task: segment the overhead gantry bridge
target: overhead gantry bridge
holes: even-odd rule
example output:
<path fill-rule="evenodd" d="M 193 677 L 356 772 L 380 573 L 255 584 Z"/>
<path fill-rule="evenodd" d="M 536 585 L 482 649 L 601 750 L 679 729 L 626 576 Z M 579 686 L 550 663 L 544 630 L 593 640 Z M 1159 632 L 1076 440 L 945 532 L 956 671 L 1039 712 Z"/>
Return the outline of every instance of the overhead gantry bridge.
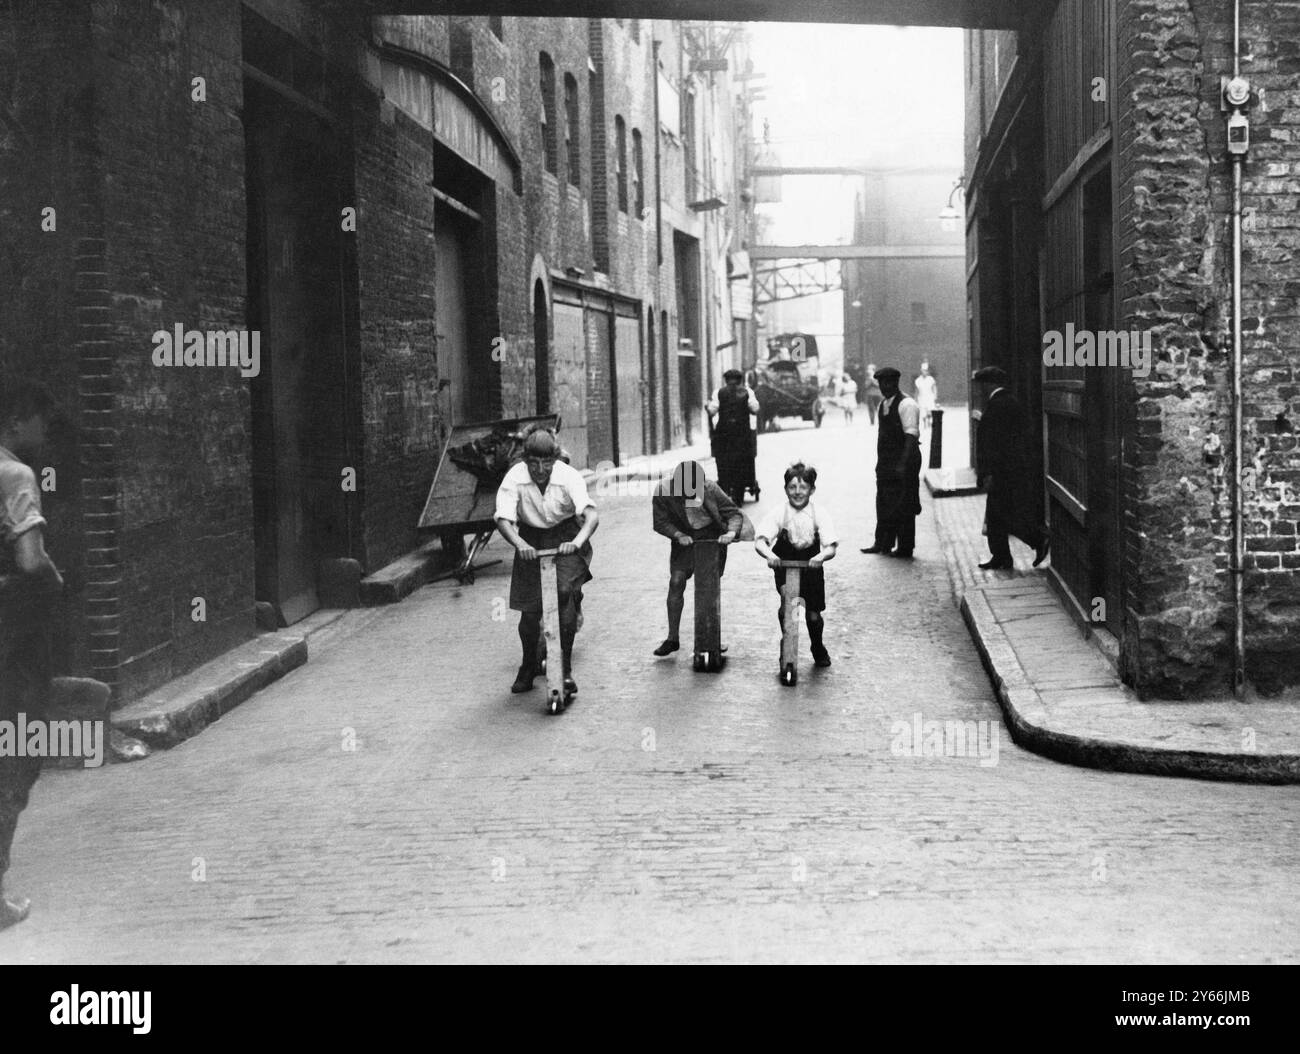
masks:
<path fill-rule="evenodd" d="M 820 22 L 1019 30 L 1029 21 L 1040 22 L 1044 8 L 1050 16 L 1055 0 L 799 0 L 793 4 L 790 0 L 365 0 L 361 6 L 365 13 L 400 15 L 505 15 L 525 17 L 626 17 L 679 20 L 774 21 Z M 327 0 L 332 6 L 345 6 L 355 13 L 359 5 L 343 0 Z"/>

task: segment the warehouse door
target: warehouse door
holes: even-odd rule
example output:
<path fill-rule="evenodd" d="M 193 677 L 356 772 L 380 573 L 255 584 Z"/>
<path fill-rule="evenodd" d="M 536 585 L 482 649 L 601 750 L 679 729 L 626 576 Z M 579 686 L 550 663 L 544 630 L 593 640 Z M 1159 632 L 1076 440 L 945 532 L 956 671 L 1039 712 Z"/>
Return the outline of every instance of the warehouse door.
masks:
<path fill-rule="evenodd" d="M 575 469 L 589 466 L 586 406 L 586 382 L 587 366 L 583 308 L 577 303 L 562 301 L 560 287 L 554 293 L 553 314 L 553 331 L 550 403 L 550 412 L 558 413 L 563 420 L 559 435 L 562 445 L 570 453 Z"/>
<path fill-rule="evenodd" d="M 321 216 L 339 216 L 343 168 L 333 145 L 339 140 L 327 124 L 249 78 L 243 91 L 246 144 L 248 327 L 260 333 L 260 373 L 251 379 L 254 534 L 257 599 L 273 604 L 280 624 L 292 624 L 318 608 L 316 577 L 321 559 L 346 552 L 346 516 L 339 484 L 341 467 L 347 465 L 344 422 L 348 419 L 344 373 L 343 269 L 337 224 L 321 223 Z"/>
<path fill-rule="evenodd" d="M 642 363 L 642 351 L 639 319 L 633 307 L 619 304 L 615 318 L 614 393 L 616 432 L 615 440 L 617 460 L 622 463 L 645 452 L 643 403 L 645 388 Z"/>

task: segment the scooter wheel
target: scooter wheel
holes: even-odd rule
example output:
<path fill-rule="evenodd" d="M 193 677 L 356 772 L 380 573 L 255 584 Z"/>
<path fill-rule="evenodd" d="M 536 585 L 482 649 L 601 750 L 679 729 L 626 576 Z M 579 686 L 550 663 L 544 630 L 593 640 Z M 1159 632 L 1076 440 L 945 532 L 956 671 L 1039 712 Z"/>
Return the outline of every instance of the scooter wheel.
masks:
<path fill-rule="evenodd" d="M 797 672 L 793 664 L 787 664 L 781 673 L 780 679 L 782 684 L 788 687 L 796 685 L 797 681 Z"/>
<path fill-rule="evenodd" d="M 706 653 L 699 652 L 695 652 L 693 656 L 693 669 L 698 672 L 702 671 L 706 669 L 705 661 L 706 657 Z"/>
<path fill-rule="evenodd" d="M 548 695 L 547 706 L 547 714 L 554 715 L 561 713 L 567 705 L 566 700 L 558 690 L 551 690 Z"/>

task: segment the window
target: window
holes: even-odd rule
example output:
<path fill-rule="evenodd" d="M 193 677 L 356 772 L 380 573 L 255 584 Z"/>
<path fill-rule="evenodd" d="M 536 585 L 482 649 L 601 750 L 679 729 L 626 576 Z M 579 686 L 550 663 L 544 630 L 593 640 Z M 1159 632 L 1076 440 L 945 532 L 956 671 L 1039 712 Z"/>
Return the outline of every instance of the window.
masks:
<path fill-rule="evenodd" d="M 490 30 L 499 40 L 503 40 L 503 17 L 489 17 L 488 20 Z"/>
<path fill-rule="evenodd" d="M 581 186 L 581 161 L 580 148 L 578 87 L 576 79 L 570 74 L 565 73 L 564 77 L 565 137 L 568 182 L 574 186 Z"/>
<path fill-rule="evenodd" d="M 632 135 L 633 148 L 632 153 L 633 168 L 632 168 L 634 215 L 638 219 L 643 218 L 645 209 L 643 151 L 642 136 L 640 130 L 634 129 Z"/>
<path fill-rule="evenodd" d="M 616 142 L 615 163 L 615 170 L 619 211 L 626 213 L 628 208 L 627 150 L 625 120 L 620 116 L 616 116 L 615 121 Z"/>
<path fill-rule="evenodd" d="M 540 55 L 540 86 L 542 102 L 542 113 L 541 117 L 545 170 L 553 174 L 557 174 L 558 162 L 558 152 L 556 114 L 556 91 L 555 70 L 553 62 L 547 53 L 543 52 Z"/>

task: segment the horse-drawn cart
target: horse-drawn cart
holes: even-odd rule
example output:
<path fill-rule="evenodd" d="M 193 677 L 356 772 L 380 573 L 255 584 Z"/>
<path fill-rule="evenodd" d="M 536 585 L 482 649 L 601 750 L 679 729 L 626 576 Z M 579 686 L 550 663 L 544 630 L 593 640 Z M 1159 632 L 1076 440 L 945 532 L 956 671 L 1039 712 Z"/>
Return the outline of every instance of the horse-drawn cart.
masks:
<path fill-rule="evenodd" d="M 769 360 L 764 364 L 759 364 L 755 372 L 755 393 L 760 405 L 758 428 L 760 432 L 768 431 L 777 419 L 783 417 L 799 417 L 820 427 L 824 413 L 818 377 L 819 357 L 815 335 L 790 333 L 768 339 Z"/>

